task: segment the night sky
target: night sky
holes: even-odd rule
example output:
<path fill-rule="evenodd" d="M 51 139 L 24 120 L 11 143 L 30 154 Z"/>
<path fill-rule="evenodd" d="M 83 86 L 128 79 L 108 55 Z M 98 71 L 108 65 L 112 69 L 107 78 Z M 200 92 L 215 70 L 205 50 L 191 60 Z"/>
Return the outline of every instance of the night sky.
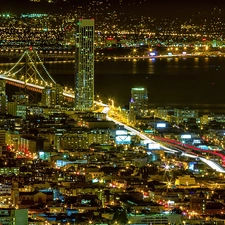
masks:
<path fill-rule="evenodd" d="M 77 8 L 78 5 L 82 5 L 84 10 L 88 5 L 92 4 L 93 7 L 99 7 L 98 2 L 104 2 L 101 5 L 103 8 L 109 5 L 109 9 L 123 12 L 126 14 L 149 15 L 156 17 L 183 17 L 198 13 L 199 12 L 210 12 L 216 7 L 220 8 L 225 13 L 225 1 L 219 0 L 194 0 L 183 1 L 167 0 L 129 0 L 100 0 L 102 1 L 94 0 L 72 0 L 59 4 L 39 3 L 29 2 L 29 0 L 2 0 L 1 3 L 1 7 L 0 11 L 3 12 L 5 11 L 19 13 L 23 13 L 35 11 L 36 12 L 65 12 L 65 13 Z"/>

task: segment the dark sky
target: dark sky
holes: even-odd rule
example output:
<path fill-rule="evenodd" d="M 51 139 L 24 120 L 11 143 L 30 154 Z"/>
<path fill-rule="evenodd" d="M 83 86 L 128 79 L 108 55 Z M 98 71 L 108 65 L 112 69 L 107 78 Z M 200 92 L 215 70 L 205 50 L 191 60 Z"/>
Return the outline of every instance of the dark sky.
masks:
<path fill-rule="evenodd" d="M 223 0 L 179 0 L 181 1 L 175 0 L 143 0 L 139 0 L 136 2 L 142 2 L 142 4 L 137 4 L 137 3 L 133 5 L 132 10 L 137 12 L 137 10 L 139 14 L 143 13 L 144 14 L 155 15 L 153 16 L 161 17 L 174 16 L 172 17 L 181 16 L 187 16 L 198 13 L 199 12 L 211 12 L 215 7 L 223 9 L 223 13 L 225 10 L 225 1 Z M 133 2 L 134 1 L 124 0 L 125 1 L 129 4 L 129 2 Z"/>
<path fill-rule="evenodd" d="M 106 4 L 110 4 L 110 8 L 119 10 L 124 12 L 128 14 L 149 15 L 160 17 L 164 17 L 171 16 L 175 17 L 178 16 L 187 16 L 199 12 L 208 12 L 212 11 L 216 7 L 221 8 L 223 13 L 225 12 L 225 0 L 170 0 L 122 0 L 122 3 L 123 4 L 119 4 L 120 0 L 99 0 L 104 2 L 103 8 Z M 33 11 L 36 12 L 46 11 L 59 10 L 66 12 L 73 8 L 75 8 L 79 5 L 83 5 L 84 7 L 90 4 L 94 0 L 70 0 L 70 2 L 61 4 L 48 4 L 32 3 L 27 0 L 1 0 L 1 5 L 0 12 L 8 11 L 11 12 L 24 13 Z M 94 1 L 98 3 L 98 0 Z"/>

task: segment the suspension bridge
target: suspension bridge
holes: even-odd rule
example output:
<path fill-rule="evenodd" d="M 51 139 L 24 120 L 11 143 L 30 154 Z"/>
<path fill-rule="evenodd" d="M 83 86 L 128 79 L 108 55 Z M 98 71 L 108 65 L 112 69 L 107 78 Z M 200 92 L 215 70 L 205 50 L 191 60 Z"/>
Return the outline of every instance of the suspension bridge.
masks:
<path fill-rule="evenodd" d="M 36 50 L 31 49 L 23 52 L 23 53 L 19 59 L 13 66 L 12 68 L 7 71 L 0 71 L 0 79 L 2 79 L 6 80 L 6 83 L 12 85 L 22 88 L 26 88 L 28 90 L 35 92 L 42 93 L 43 89 L 57 85 L 57 84 L 44 65 Z M 63 96 L 73 99 L 75 97 L 74 92 L 73 90 L 67 88 L 65 89 L 64 87 L 63 92 Z M 41 67 L 44 72 L 41 74 L 38 69 L 37 65 L 41 66 Z"/>

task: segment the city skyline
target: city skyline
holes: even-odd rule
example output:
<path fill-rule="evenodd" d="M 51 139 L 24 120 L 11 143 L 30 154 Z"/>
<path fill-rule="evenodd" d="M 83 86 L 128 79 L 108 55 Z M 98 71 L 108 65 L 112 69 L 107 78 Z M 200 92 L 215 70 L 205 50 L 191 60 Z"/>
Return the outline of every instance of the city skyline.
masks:
<path fill-rule="evenodd" d="M 185 225 L 196 224 L 225 225 L 225 143 L 225 26 L 224 9 L 214 2 L 190 1 L 185 3 L 176 1 L 124 0 L 24 0 L 10 1 L 4 2 L 0 19 L 0 193 L 1 200 L 0 213 L 0 225 L 88 225 L 134 225 L 138 224 L 165 225 Z M 15 11 L 17 15 L 4 12 L 7 7 Z M 213 111 L 215 107 L 223 113 Z"/>

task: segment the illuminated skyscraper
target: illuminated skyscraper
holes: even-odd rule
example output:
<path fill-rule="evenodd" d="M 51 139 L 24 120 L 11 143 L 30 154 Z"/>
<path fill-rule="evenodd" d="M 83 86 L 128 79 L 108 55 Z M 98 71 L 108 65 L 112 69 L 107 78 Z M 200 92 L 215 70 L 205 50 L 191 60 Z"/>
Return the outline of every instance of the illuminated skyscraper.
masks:
<path fill-rule="evenodd" d="M 139 116 L 139 117 L 144 116 L 146 115 L 148 108 L 148 93 L 147 88 L 132 88 L 131 91 L 131 100 L 129 105 L 130 115 L 130 120 L 131 122 L 135 122 L 136 117 Z"/>
<path fill-rule="evenodd" d="M 80 111 L 84 111 L 91 110 L 93 106 L 94 98 L 94 19 L 80 19 L 77 24 L 76 41 L 76 56 L 75 63 L 76 67 L 75 82 L 75 109 Z"/>
<path fill-rule="evenodd" d="M 57 84 L 52 87 L 45 87 L 42 92 L 42 99 L 41 101 L 42 105 L 50 107 L 55 107 L 57 105 L 63 105 L 63 87 Z"/>

